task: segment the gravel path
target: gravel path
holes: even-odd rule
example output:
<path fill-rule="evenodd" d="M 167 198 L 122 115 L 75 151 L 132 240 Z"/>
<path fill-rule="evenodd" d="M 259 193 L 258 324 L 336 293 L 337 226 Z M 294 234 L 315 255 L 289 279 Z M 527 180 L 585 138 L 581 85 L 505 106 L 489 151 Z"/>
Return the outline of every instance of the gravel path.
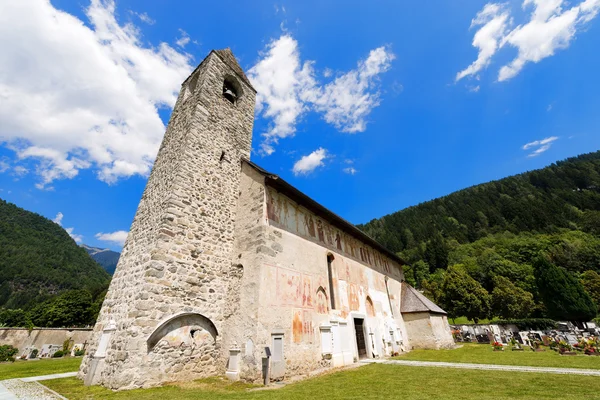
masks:
<path fill-rule="evenodd" d="M 464 369 L 487 370 L 503 371 L 526 372 L 541 373 L 564 374 L 577 375 L 596 376 L 600 376 L 600 370 L 572 368 L 531 367 L 527 366 L 498 365 L 490 364 L 457 363 L 418 361 L 395 360 L 362 360 L 361 363 L 374 363 L 393 364 L 418 367 L 432 367 L 451 368 Z"/>
<path fill-rule="evenodd" d="M 64 397 L 40 384 L 38 381 L 51 379 L 55 379 L 76 376 L 76 372 L 56 374 L 33 377 L 12 379 L 0 381 L 0 400 L 16 400 L 20 399 L 37 400 L 48 400 L 65 399 Z"/>

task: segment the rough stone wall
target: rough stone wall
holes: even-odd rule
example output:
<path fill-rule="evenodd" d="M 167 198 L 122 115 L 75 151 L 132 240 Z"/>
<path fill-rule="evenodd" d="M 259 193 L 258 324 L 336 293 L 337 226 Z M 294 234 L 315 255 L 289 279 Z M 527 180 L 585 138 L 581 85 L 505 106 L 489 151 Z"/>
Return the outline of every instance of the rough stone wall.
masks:
<path fill-rule="evenodd" d="M 410 340 L 410 345 L 412 349 L 430 349 L 453 348 L 454 342 L 446 316 L 423 312 L 421 313 L 406 313 L 403 315 L 406 327 Z"/>
<path fill-rule="evenodd" d="M 112 334 L 106 357 L 96 373 L 96 382 L 113 389 L 126 389 L 152 386 L 167 381 L 196 378 L 224 371 L 226 361 L 220 357 L 207 357 L 207 353 L 221 355 L 222 328 L 228 312 L 226 306 L 229 287 L 239 281 L 239 270 L 231 262 L 234 239 L 234 225 L 240 181 L 240 159 L 250 154 L 255 96 L 255 91 L 240 78 L 232 64 L 236 60 L 212 52 L 183 85 L 152 172 L 147 185 L 93 334 L 90 355 L 96 349 L 103 330 L 112 319 L 118 328 Z M 149 353 L 146 341 L 161 324 L 179 312 L 197 313 L 209 319 L 215 326 L 218 334 L 211 350 L 202 344 L 184 350 L 173 348 L 174 357 L 167 357 L 163 342 Z M 243 95 L 233 105 L 222 96 L 225 76 L 234 77 Z M 80 371 L 81 378 L 89 372 L 90 358 L 86 357 Z"/>
<path fill-rule="evenodd" d="M 11 345 L 19 349 L 19 355 L 28 347 L 32 346 L 40 350 L 44 344 L 53 344 L 62 346 L 65 340 L 69 339 L 74 344 L 82 344 L 88 341 L 91 333 L 91 329 L 69 329 L 47 328 L 35 328 L 31 330 L 19 328 L 0 328 L 0 344 L 5 345 Z"/>

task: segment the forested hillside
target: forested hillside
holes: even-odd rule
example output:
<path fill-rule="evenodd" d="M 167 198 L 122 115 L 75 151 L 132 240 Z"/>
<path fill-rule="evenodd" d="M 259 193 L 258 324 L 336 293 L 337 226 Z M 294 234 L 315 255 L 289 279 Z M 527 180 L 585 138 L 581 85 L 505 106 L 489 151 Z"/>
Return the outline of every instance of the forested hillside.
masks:
<path fill-rule="evenodd" d="M 110 275 L 88 255 L 84 249 L 78 246 L 61 226 L 37 214 L 27 211 L 0 199 L 0 308 L 13 309 L 20 308 L 27 310 L 40 303 L 52 299 L 69 290 L 82 290 L 90 296 L 90 301 L 106 289 L 110 280 Z"/>
<path fill-rule="evenodd" d="M 404 258 L 410 265 L 406 270 L 406 279 L 444 307 L 454 316 L 518 318 L 532 316 L 582 320 L 593 316 L 591 298 L 600 303 L 600 151 L 568 159 L 544 168 L 465 189 L 377 219 L 358 227 Z M 479 304 L 465 304 L 458 300 L 474 292 L 479 293 Z M 557 282 L 545 282 L 549 279 L 558 280 L 562 270 L 566 273 L 561 279 L 571 285 L 555 292 Z M 586 310 L 583 314 L 568 309 L 565 303 L 576 303 Z M 553 305 L 550 294 L 565 297 L 556 309 Z M 560 267 L 555 274 L 547 274 L 542 270 Z"/>

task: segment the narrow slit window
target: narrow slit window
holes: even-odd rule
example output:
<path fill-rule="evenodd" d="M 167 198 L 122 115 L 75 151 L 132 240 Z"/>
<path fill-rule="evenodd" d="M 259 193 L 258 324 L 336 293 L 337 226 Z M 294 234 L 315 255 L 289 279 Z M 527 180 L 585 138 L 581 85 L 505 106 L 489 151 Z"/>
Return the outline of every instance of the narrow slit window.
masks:
<path fill-rule="evenodd" d="M 334 310 L 335 308 L 335 302 L 334 289 L 332 264 L 334 258 L 332 254 L 328 254 L 327 257 L 327 267 L 329 286 L 329 296 L 331 303 L 331 309 Z"/>

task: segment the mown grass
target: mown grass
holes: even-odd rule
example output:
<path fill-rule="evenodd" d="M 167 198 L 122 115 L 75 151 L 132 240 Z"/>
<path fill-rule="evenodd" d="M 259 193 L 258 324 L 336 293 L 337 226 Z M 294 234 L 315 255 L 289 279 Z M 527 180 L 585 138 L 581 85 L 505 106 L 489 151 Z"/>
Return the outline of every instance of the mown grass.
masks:
<path fill-rule="evenodd" d="M 18 360 L 13 363 L 0 363 L 0 380 L 45 375 L 60 373 L 77 371 L 82 360 L 82 357 L 65 357 L 65 358 L 34 360 L 21 361 L 23 360 Z"/>
<path fill-rule="evenodd" d="M 523 352 L 513 351 L 508 348 L 501 352 L 494 352 L 491 345 L 466 343 L 459 348 L 448 350 L 415 350 L 394 358 L 402 360 L 433 361 L 465 363 L 512 365 L 566 368 L 600 369 L 600 357 L 588 356 L 581 354 L 574 356 L 561 356 L 558 353 L 547 348 L 545 352 L 534 352 L 527 348 Z M 598 384 L 600 388 L 600 379 Z"/>
<path fill-rule="evenodd" d="M 239 383 L 231 384 L 223 379 L 202 380 L 179 385 L 173 384 L 158 388 L 116 392 L 100 387 L 85 387 L 76 377 L 43 382 L 47 386 L 70 399 L 196 399 L 296 399 L 395 399 L 400 398 L 409 400 L 426 398 L 463 400 L 480 399 L 600 399 L 599 385 L 600 379 L 595 377 L 568 375 L 554 375 L 534 373 L 465 370 L 424 367 L 412 367 L 393 365 L 373 364 L 350 370 L 333 373 L 288 385 L 280 389 L 268 390 L 251 390 L 248 386 Z"/>

